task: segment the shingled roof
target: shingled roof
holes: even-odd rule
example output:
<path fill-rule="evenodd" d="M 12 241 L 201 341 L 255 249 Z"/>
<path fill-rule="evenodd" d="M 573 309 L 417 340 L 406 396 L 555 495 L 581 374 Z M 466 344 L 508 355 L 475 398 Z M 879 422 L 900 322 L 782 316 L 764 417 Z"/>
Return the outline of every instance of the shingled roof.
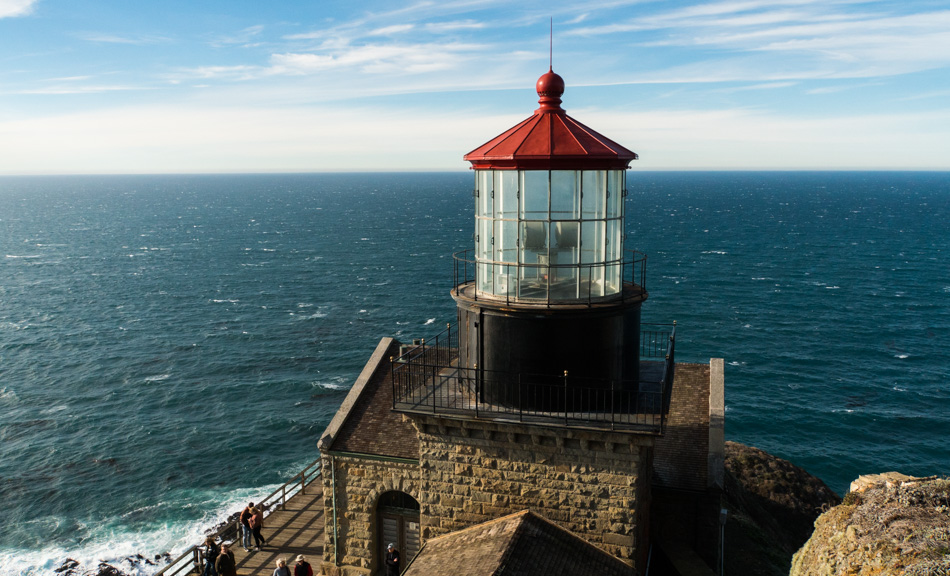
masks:
<path fill-rule="evenodd" d="M 399 342 L 391 338 L 383 338 L 367 363 L 320 440 L 319 447 L 322 452 L 345 452 L 419 460 L 419 441 L 415 429 L 401 414 L 392 412 L 393 400 L 392 372 L 390 358 L 398 354 Z"/>
<path fill-rule="evenodd" d="M 632 568 L 621 561 L 530 510 L 520 512 L 439 537 L 428 540 L 406 569 L 402 576 L 429 576 L 433 574 L 450 574 L 454 576 L 549 576 L 553 574 L 569 574 L 573 576 L 630 576 Z"/>

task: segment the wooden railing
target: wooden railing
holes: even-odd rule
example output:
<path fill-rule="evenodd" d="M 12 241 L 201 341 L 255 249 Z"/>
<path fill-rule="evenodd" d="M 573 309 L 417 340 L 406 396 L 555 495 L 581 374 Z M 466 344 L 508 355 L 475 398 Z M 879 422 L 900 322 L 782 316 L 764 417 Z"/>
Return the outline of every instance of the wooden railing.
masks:
<path fill-rule="evenodd" d="M 299 493 L 306 493 L 307 487 L 320 477 L 321 472 L 319 468 L 320 460 L 318 459 L 307 466 L 298 474 L 258 503 L 265 507 L 265 516 L 275 509 L 283 508 L 291 497 Z M 193 573 L 201 574 L 204 567 L 204 543 L 192 547 L 155 574 L 154 576 L 176 576 Z M 241 527 L 239 520 L 235 519 L 209 535 L 223 543 L 233 544 L 239 540 Z"/>

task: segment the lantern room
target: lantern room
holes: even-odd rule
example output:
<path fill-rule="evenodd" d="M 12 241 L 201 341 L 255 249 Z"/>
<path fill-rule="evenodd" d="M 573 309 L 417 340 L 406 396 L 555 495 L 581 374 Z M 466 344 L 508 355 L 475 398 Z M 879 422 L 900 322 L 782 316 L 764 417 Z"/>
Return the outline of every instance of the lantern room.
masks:
<path fill-rule="evenodd" d="M 568 116 L 560 104 L 565 81 L 550 69 L 536 82 L 540 106 L 531 117 L 465 156 L 475 171 L 476 222 L 474 255 L 477 297 L 498 298 L 511 302 L 565 303 L 613 298 L 623 291 L 624 252 L 623 207 L 626 167 L 637 155 Z"/>

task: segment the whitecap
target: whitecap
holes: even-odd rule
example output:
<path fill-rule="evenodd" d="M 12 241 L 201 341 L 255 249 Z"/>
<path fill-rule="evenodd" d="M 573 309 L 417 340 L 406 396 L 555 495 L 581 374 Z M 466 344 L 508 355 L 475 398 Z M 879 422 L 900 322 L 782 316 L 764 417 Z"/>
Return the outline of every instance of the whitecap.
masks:
<path fill-rule="evenodd" d="M 338 378 L 333 381 L 329 382 L 315 382 L 313 386 L 329 390 L 347 390 L 352 386 L 342 378 Z"/>
<path fill-rule="evenodd" d="M 165 380 L 169 378 L 171 374 L 160 374 L 162 375 L 149 376 L 144 379 L 145 382 L 160 382 Z"/>
<path fill-rule="evenodd" d="M 834 286 L 825 286 L 825 289 L 829 289 L 833 290 L 840 289 L 840 287 L 836 285 L 832 285 Z"/>
<path fill-rule="evenodd" d="M 238 299 L 212 299 L 212 302 L 217 303 L 237 303 L 241 301 Z"/>
<path fill-rule="evenodd" d="M 909 354 L 896 354 L 894 358 L 903 359 L 909 358 Z"/>
<path fill-rule="evenodd" d="M 705 254 L 711 254 L 724 255 L 729 254 L 725 251 L 719 250 L 711 250 L 709 251 L 703 251 L 700 253 Z"/>
<path fill-rule="evenodd" d="M 434 323 L 436 319 L 434 318 L 430 318 L 423 324 L 425 325 L 429 325 Z"/>

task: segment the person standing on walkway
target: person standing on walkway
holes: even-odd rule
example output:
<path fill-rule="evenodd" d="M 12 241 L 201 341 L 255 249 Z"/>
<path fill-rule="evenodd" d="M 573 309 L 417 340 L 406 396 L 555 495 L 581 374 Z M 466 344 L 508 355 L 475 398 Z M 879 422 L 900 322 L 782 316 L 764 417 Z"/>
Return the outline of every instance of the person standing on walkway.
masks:
<path fill-rule="evenodd" d="M 287 566 L 285 560 L 281 558 L 276 561 L 276 568 L 272 576 L 291 576 L 290 570 Z"/>
<path fill-rule="evenodd" d="M 261 533 L 263 526 L 263 506 L 251 509 L 251 516 L 249 520 L 249 525 L 252 531 L 255 540 L 256 550 L 260 552 L 265 543 L 265 540 Z"/>
<path fill-rule="evenodd" d="M 306 560 L 304 555 L 298 555 L 296 558 L 296 562 L 294 570 L 294 576 L 313 576 L 313 571 L 311 566 Z"/>
<path fill-rule="evenodd" d="M 220 551 L 219 545 L 217 545 L 213 536 L 208 536 L 205 541 L 206 550 L 204 555 L 205 561 L 203 576 L 217 576 L 217 572 L 215 568 L 215 563 Z"/>
<path fill-rule="evenodd" d="M 242 544 L 245 551 L 249 551 L 251 544 L 251 536 L 252 532 L 249 523 L 250 518 L 252 514 L 251 511 L 254 507 L 254 503 L 250 502 L 246 508 L 242 511 L 239 519 L 242 527 Z"/>
<path fill-rule="evenodd" d="M 399 552 L 395 547 L 395 543 L 390 543 L 388 546 L 385 561 L 387 568 L 387 576 L 399 576 L 400 572 L 400 556 Z"/>
<path fill-rule="evenodd" d="M 230 550 L 227 544 L 222 544 L 220 553 L 215 563 L 215 566 L 218 576 L 237 576 L 236 564 L 234 554 Z"/>

